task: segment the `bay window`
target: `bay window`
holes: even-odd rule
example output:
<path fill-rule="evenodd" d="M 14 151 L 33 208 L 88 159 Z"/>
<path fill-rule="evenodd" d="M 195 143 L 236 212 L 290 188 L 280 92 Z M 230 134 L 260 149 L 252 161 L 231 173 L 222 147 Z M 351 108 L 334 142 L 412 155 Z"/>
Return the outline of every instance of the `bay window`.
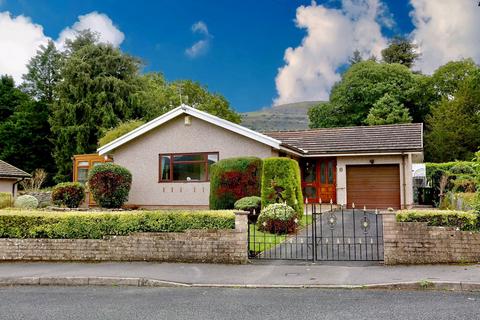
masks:
<path fill-rule="evenodd" d="M 159 182 L 187 181 L 209 181 L 210 166 L 219 160 L 219 152 L 211 152 L 209 153 L 204 153 L 160 154 L 159 157 Z"/>

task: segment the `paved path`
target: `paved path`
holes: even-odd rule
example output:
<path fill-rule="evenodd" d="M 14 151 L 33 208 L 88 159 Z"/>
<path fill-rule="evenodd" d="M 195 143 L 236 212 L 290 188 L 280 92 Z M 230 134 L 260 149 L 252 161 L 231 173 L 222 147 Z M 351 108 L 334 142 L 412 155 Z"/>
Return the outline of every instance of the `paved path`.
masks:
<path fill-rule="evenodd" d="M 171 319 L 190 319 L 201 320 L 230 319 L 260 319 L 264 320 L 295 319 L 322 319 L 391 320 L 418 319 L 423 320 L 478 319 L 480 306 L 480 293 L 464 293 L 421 291 L 412 292 L 404 291 L 329 290 L 311 289 L 235 289 L 213 288 L 162 288 L 86 287 L 15 287 L 13 288 L 0 288 L 0 319 L 5 320 L 54 320 L 67 319 L 78 320 Z"/>
<path fill-rule="evenodd" d="M 268 286 L 340 286 L 369 285 L 389 283 L 415 283 L 425 280 L 435 282 L 476 283 L 480 284 L 480 265 L 431 265 L 409 266 L 362 266 L 354 263 L 349 266 L 309 264 L 302 265 L 266 264 L 232 265 L 206 264 L 156 263 L 138 262 L 131 263 L 0 263 L 0 284 L 2 279 L 28 277 L 53 278 L 84 277 L 142 278 L 190 284 L 209 285 Z"/>

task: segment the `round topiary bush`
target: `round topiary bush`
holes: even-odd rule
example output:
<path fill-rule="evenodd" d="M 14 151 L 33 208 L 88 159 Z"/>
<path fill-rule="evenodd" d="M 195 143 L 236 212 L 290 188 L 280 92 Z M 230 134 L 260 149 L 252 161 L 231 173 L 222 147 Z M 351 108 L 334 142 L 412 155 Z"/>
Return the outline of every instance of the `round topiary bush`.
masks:
<path fill-rule="evenodd" d="M 71 208 L 75 208 L 79 207 L 82 202 L 84 201 L 85 197 L 85 187 L 81 184 L 77 182 L 68 182 L 64 183 L 57 184 L 53 189 L 52 194 L 52 202 L 56 205 Z"/>
<path fill-rule="evenodd" d="M 34 209 L 38 207 L 38 201 L 34 196 L 28 195 L 25 195 L 17 197 L 14 203 L 14 207 L 24 209 Z"/>
<path fill-rule="evenodd" d="M 297 227 L 295 220 L 297 218 L 297 214 L 295 210 L 291 207 L 284 203 L 274 203 L 276 204 L 271 204 L 262 210 L 258 218 L 257 224 L 260 230 L 278 234 L 290 233 L 295 231 Z"/>
<path fill-rule="evenodd" d="M 257 196 L 251 196 L 249 197 L 245 197 L 240 199 L 235 202 L 234 207 L 235 209 L 250 212 L 249 216 L 248 217 L 251 222 L 255 223 L 257 220 L 261 210 L 261 198 Z"/>
<path fill-rule="evenodd" d="M 132 181 L 132 176 L 128 169 L 112 163 L 106 163 L 95 166 L 90 170 L 88 178 L 88 187 L 96 203 L 105 208 L 120 208 L 127 201 Z"/>

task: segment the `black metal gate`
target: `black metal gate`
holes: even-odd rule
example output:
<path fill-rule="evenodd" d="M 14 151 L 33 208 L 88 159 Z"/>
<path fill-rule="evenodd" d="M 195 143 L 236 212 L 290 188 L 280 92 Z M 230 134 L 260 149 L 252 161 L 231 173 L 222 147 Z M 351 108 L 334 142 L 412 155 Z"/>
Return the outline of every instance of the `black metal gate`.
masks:
<path fill-rule="evenodd" d="M 329 210 L 322 211 L 322 203 L 308 203 L 304 214 L 301 218 L 289 222 L 295 225 L 294 231 L 289 233 L 282 233 L 275 230 L 275 226 L 271 230 L 266 229 L 267 225 L 259 225 L 253 215 L 249 219 L 249 241 L 248 247 L 250 259 L 302 260 L 309 261 L 383 261 L 383 238 L 382 215 L 376 210 L 345 209 L 344 207 L 335 208 L 331 204 Z"/>

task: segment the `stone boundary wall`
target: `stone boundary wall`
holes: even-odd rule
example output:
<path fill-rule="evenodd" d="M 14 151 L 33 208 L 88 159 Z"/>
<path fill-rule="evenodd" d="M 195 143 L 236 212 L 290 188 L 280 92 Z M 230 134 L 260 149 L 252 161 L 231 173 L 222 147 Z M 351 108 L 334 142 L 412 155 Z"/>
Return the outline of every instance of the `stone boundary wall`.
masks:
<path fill-rule="evenodd" d="M 0 239 L 0 261 L 114 261 L 146 261 L 187 262 L 228 263 L 242 264 L 248 262 L 247 243 L 247 213 L 238 211 L 235 215 L 235 229 L 225 230 L 190 230 L 180 233 L 136 233 L 126 236 L 113 236 L 103 239 L 12 239 L 6 238 Z"/>
<path fill-rule="evenodd" d="M 447 263 L 475 263 L 480 261 L 480 232 L 460 231 L 450 227 L 432 227 L 422 222 L 397 222 L 394 214 L 383 214 L 383 221 L 384 247 L 384 262 L 386 265 L 403 264 L 424 264 Z"/>

